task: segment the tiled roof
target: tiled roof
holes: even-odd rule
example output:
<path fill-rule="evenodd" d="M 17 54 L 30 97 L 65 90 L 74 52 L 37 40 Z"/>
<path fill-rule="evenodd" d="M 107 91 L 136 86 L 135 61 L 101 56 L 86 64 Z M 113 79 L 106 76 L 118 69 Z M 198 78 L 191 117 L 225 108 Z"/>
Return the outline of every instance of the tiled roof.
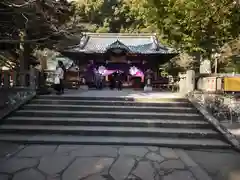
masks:
<path fill-rule="evenodd" d="M 109 47 L 113 46 L 118 44 L 125 48 L 129 48 L 127 49 L 132 53 L 140 53 L 144 54 L 155 53 L 160 53 L 165 54 L 170 53 L 169 49 L 158 43 L 158 41 L 155 35 L 153 34 L 122 34 L 102 33 L 94 33 L 90 34 L 86 34 L 81 40 L 79 45 L 74 48 L 70 50 L 75 52 L 96 53 L 102 53 L 106 52 Z"/>

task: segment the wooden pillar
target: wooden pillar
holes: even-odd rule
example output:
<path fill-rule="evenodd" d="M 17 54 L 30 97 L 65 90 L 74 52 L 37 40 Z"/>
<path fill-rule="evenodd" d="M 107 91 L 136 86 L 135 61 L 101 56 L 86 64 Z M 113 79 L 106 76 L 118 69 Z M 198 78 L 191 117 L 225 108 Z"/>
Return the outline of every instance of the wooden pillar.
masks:
<path fill-rule="evenodd" d="M 17 71 L 14 71 L 13 74 L 13 78 L 12 76 L 13 80 L 12 78 L 13 82 L 13 87 L 17 86 L 18 84 L 17 80 L 18 82 L 18 75 Z"/>
<path fill-rule="evenodd" d="M 3 71 L 3 76 L 4 74 L 3 79 L 3 87 L 7 89 L 8 88 L 10 88 L 10 76 L 9 71 Z"/>

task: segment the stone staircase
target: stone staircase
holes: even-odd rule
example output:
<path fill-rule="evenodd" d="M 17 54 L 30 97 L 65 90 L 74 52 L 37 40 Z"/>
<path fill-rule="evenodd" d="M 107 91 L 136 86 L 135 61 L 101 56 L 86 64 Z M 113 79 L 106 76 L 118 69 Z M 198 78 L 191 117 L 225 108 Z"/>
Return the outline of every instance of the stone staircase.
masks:
<path fill-rule="evenodd" d="M 225 142 L 223 136 L 215 130 L 193 106 L 185 99 L 158 99 L 153 102 L 144 102 L 148 99 L 118 98 L 96 97 L 97 98 L 83 97 L 57 96 L 40 96 L 24 106 L 3 121 L 3 123 L 0 127 L 0 141 L 6 141 L 26 143 L 55 144 L 101 144 L 124 145 L 149 145 L 184 148 L 230 148 L 229 144 Z"/>

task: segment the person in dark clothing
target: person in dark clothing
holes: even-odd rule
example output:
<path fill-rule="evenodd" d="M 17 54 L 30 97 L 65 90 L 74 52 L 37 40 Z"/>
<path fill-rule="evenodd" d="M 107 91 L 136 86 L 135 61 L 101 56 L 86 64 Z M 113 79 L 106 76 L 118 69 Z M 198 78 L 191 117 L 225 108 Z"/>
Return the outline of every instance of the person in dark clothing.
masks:
<path fill-rule="evenodd" d="M 94 70 L 94 75 L 95 73 L 94 78 L 96 89 L 101 89 L 102 87 L 102 77 L 100 73 L 96 70 Z"/>
<path fill-rule="evenodd" d="M 122 86 L 121 73 L 122 72 L 118 71 L 116 73 L 116 85 L 118 90 L 122 90 Z"/>
<path fill-rule="evenodd" d="M 110 88 L 112 91 L 115 87 L 115 77 L 113 73 L 112 76 L 111 74 L 109 80 L 110 78 Z"/>

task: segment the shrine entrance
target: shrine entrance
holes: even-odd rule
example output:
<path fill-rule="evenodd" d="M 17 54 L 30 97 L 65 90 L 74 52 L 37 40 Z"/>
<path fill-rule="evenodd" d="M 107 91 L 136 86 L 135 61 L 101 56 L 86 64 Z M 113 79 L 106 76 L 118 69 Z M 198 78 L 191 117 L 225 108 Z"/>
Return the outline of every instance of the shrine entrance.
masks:
<path fill-rule="evenodd" d="M 144 79 L 144 75 L 142 71 L 138 68 L 132 64 L 132 63 L 128 58 L 128 54 L 129 54 L 131 50 L 126 46 L 119 41 L 117 39 L 117 41 L 109 46 L 106 50 L 106 60 L 104 64 L 99 63 L 98 70 L 104 77 L 105 83 L 106 86 L 112 78 L 116 78 L 116 75 L 119 76 L 123 86 L 123 88 L 127 88 L 132 87 L 137 88 L 141 88 L 143 87 Z"/>
<path fill-rule="evenodd" d="M 81 77 L 85 79 L 86 84 L 90 86 L 94 84 L 94 72 L 100 72 L 104 78 L 104 82 L 105 86 L 108 86 L 109 80 L 116 72 L 121 72 L 121 79 L 123 83 L 123 87 L 144 88 L 142 87 L 150 86 L 155 87 L 152 83 L 158 82 L 158 78 L 160 77 L 159 65 L 165 63 L 175 56 L 177 55 L 177 53 L 173 53 L 166 47 L 160 44 L 154 34 L 130 34 L 122 33 L 124 34 L 101 33 L 86 33 L 86 35 L 82 37 L 79 45 L 75 47 L 72 47 L 61 52 L 63 55 L 73 59 L 75 63 L 79 66 Z"/>

